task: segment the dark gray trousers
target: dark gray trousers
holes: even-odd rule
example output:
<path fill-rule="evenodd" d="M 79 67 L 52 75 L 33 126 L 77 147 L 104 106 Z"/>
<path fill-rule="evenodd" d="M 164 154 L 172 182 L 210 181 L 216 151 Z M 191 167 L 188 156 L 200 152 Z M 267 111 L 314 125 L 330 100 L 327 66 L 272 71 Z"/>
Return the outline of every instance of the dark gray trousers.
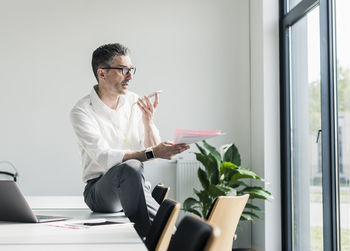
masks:
<path fill-rule="evenodd" d="M 137 160 L 128 160 L 111 168 L 102 176 L 88 181 L 84 191 L 84 201 L 93 212 L 110 213 L 121 211 L 123 209 L 125 214 L 129 219 L 130 221 L 135 223 L 135 228 L 140 237 L 145 237 L 147 233 L 159 207 L 159 205 L 153 198 L 149 187 L 145 186 L 145 181 L 143 173 L 143 163 Z"/>

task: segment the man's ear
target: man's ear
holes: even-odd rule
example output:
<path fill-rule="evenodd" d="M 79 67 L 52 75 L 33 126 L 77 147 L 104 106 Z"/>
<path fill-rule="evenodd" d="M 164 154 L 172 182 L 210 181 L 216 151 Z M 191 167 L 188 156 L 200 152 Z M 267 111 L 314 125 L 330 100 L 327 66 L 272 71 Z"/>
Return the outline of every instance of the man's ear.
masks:
<path fill-rule="evenodd" d="M 104 75 L 105 77 L 103 69 L 98 68 L 100 69 L 97 70 L 97 74 L 99 78 L 104 79 Z"/>

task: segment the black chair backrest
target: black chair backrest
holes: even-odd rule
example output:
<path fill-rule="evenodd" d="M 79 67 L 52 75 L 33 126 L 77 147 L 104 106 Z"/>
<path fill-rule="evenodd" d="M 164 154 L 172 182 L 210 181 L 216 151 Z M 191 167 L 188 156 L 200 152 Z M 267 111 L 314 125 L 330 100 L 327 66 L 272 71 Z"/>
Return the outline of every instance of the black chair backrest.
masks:
<path fill-rule="evenodd" d="M 169 189 L 168 187 L 160 186 L 162 185 L 158 185 L 153 189 L 152 194 L 152 196 L 156 201 L 158 204 L 161 204 Z"/>
<path fill-rule="evenodd" d="M 153 221 L 149 231 L 146 236 L 145 243 L 146 247 L 150 250 L 155 250 L 156 247 L 158 242 L 171 214 L 174 209 L 176 205 L 176 202 L 171 200 L 165 199 L 161 204 Z"/>
<path fill-rule="evenodd" d="M 179 251 L 177 250 L 186 251 L 202 251 L 205 247 L 209 240 L 211 236 L 213 229 L 210 225 L 196 218 L 189 216 L 185 216 L 180 223 L 176 232 L 171 241 L 169 246 L 168 251 Z"/>

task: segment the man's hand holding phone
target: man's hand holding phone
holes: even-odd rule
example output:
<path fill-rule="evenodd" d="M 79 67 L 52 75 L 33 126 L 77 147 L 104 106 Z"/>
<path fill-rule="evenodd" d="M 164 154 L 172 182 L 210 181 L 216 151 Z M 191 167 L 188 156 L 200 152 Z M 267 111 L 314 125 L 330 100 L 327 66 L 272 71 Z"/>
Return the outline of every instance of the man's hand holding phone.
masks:
<path fill-rule="evenodd" d="M 144 96 L 144 98 L 139 98 L 137 102 L 138 107 L 139 107 L 142 112 L 143 123 L 147 126 L 147 125 L 151 125 L 153 122 L 153 118 L 155 110 L 158 105 L 159 101 L 159 93 L 163 91 L 157 91 L 147 96 Z M 155 96 L 155 99 L 152 105 L 150 98 L 154 97 L 152 96 Z"/>

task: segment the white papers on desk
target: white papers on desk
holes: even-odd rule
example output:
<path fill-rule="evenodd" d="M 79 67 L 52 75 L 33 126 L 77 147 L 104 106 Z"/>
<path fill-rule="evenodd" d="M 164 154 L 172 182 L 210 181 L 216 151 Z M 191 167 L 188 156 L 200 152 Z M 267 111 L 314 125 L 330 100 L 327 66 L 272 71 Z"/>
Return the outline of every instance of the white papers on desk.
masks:
<path fill-rule="evenodd" d="M 91 227 L 95 228 L 96 227 L 100 228 L 103 227 L 124 226 L 129 225 L 133 225 L 134 223 L 127 221 L 118 221 L 114 219 L 111 220 L 103 218 L 96 218 L 94 219 L 88 219 L 84 220 L 72 221 L 58 222 L 54 224 L 49 224 L 49 226 L 62 228 L 75 229 L 87 229 Z"/>
<path fill-rule="evenodd" d="M 216 136 L 223 135 L 225 134 L 221 132 L 221 130 L 206 131 L 200 130 L 191 130 L 177 129 L 175 130 L 174 143 L 177 144 L 182 144 L 180 143 L 190 144 L 194 143 L 211 138 Z"/>

